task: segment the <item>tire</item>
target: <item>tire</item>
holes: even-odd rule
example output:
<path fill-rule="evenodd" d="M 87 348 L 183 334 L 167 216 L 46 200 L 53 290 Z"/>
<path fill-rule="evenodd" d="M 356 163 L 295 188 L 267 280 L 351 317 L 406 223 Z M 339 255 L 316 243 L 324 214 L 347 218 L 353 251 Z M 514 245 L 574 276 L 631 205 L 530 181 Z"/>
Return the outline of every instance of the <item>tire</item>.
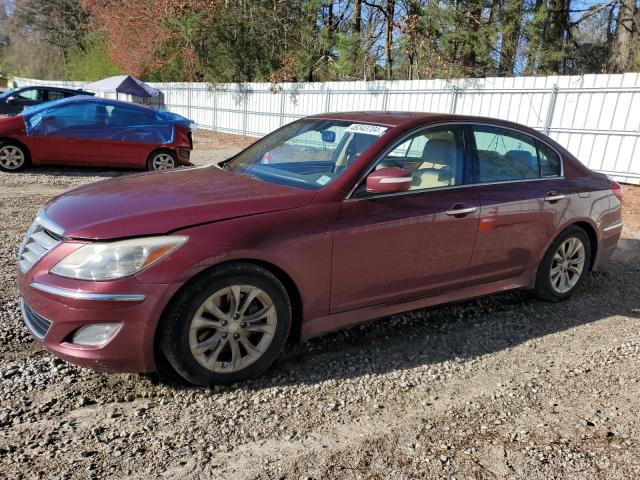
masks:
<path fill-rule="evenodd" d="M 231 384 L 253 378 L 265 371 L 275 360 L 285 346 L 291 325 L 291 308 L 288 295 L 283 285 L 271 272 L 252 264 L 231 264 L 205 273 L 183 289 L 170 305 L 159 326 L 158 343 L 167 360 L 179 375 L 193 384 L 204 386 L 219 384 Z M 245 305 L 246 300 L 251 297 L 251 301 Z M 232 299 L 239 298 L 239 302 Z"/>
<path fill-rule="evenodd" d="M 151 171 L 160 171 L 173 169 L 178 167 L 179 165 L 178 161 L 175 154 L 171 151 L 167 150 L 159 150 L 152 153 L 149 157 L 147 161 L 147 169 Z"/>
<path fill-rule="evenodd" d="M 0 170 L 8 172 L 17 172 L 23 170 L 30 162 L 30 156 L 28 150 L 23 146 L 15 142 L 8 141 L 0 142 Z"/>
<path fill-rule="evenodd" d="M 559 235 L 549 248 L 540 264 L 537 275 L 535 288 L 533 293 L 537 298 L 551 302 L 555 302 L 570 298 L 586 279 L 591 262 L 591 244 L 588 236 L 584 230 L 577 226 L 570 226 Z"/>

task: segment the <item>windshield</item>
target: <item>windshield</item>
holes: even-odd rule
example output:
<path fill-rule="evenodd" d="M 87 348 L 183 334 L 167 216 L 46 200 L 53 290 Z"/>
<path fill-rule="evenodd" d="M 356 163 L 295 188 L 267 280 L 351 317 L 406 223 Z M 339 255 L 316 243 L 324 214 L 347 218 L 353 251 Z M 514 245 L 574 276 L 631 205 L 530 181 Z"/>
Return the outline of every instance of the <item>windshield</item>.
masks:
<path fill-rule="evenodd" d="M 223 167 L 230 171 L 258 178 L 264 181 L 294 187 L 313 189 L 319 189 L 331 183 L 365 151 L 374 142 L 387 131 L 388 127 L 362 123 L 321 119 L 306 119 L 294 122 L 265 137 L 235 157 Z"/>
<path fill-rule="evenodd" d="M 18 90 L 17 88 L 13 88 L 3 92 L 0 94 L 0 98 L 5 98 L 12 95 L 13 94 Z"/>

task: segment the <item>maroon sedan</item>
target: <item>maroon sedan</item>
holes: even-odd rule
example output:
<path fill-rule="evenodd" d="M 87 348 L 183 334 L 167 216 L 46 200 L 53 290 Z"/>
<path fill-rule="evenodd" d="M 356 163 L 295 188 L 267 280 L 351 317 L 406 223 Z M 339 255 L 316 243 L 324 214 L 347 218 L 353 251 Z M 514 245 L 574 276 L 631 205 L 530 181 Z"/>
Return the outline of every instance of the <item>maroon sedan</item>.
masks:
<path fill-rule="evenodd" d="M 212 167 L 127 176 L 78 188 L 47 203 L 27 233 L 19 251 L 19 280 L 24 318 L 30 331 L 53 354 L 74 363 L 105 371 L 153 372 L 159 355 L 164 355 L 179 374 L 195 384 L 231 383 L 260 374 L 277 358 L 288 339 L 304 340 L 328 331 L 404 311 L 464 300 L 510 289 L 527 289 L 546 301 L 564 300 L 578 289 L 589 271 L 605 262 L 615 250 L 621 231 L 621 186 L 604 176 L 589 170 L 553 140 L 529 128 L 498 120 L 438 114 L 365 112 L 314 116 L 286 125 L 225 162 Z"/>
<path fill-rule="evenodd" d="M 80 166 L 123 167 L 154 170 L 162 170 L 190 164 L 189 159 L 192 146 L 191 123 L 188 119 L 169 112 L 152 110 L 148 107 L 83 95 L 79 95 L 30 107 L 18 115 L 0 118 L 0 171 L 17 172 L 30 165 L 38 166 L 59 165 Z"/>

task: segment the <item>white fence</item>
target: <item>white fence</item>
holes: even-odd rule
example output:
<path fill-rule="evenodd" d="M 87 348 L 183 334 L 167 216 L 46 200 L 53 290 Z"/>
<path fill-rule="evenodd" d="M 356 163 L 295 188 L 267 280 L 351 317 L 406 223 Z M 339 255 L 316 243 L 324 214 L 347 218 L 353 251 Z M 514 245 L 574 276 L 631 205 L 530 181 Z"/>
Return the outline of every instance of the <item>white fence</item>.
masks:
<path fill-rule="evenodd" d="M 640 184 L 640 74 L 633 73 L 618 75 L 601 75 L 492 78 L 481 79 L 303 83 L 273 85 L 266 83 L 234 84 L 178 83 L 150 83 L 164 92 L 165 108 L 194 120 L 202 128 L 253 136 L 262 136 L 289 122 L 307 115 L 327 112 L 357 110 L 394 110 L 444 112 L 501 118 L 521 123 L 545 132 L 564 146 L 592 169 L 604 172 L 623 182 Z M 41 84 L 82 88 L 82 82 L 46 81 L 14 77 L 16 86 Z"/>

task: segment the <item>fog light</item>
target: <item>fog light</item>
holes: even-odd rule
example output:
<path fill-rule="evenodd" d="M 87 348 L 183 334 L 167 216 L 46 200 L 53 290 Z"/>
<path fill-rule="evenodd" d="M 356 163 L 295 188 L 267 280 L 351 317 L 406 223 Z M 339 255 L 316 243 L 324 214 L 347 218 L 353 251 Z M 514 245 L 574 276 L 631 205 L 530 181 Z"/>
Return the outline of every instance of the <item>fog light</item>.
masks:
<path fill-rule="evenodd" d="M 105 344 L 116 334 L 119 329 L 120 325 L 119 323 L 102 323 L 100 324 L 91 324 L 82 327 L 75 332 L 72 339 L 72 343 L 85 346 L 101 346 Z"/>

